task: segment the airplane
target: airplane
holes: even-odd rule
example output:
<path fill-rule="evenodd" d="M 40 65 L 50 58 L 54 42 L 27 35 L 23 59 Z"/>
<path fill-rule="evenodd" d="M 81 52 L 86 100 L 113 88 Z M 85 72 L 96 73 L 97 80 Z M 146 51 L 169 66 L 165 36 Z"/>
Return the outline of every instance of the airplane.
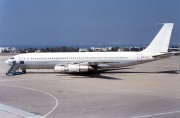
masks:
<path fill-rule="evenodd" d="M 74 52 L 42 53 L 33 53 L 19 54 L 5 61 L 5 63 L 11 66 L 9 70 L 6 74 L 10 73 L 14 65 L 15 67 L 14 72 L 18 69 L 22 69 L 22 74 L 25 74 L 27 69 L 54 69 L 55 72 L 60 72 L 64 73 L 71 72 L 85 72 L 94 71 L 100 69 L 120 68 L 134 65 L 141 64 L 166 58 L 170 57 L 173 54 L 169 53 L 168 54 L 168 49 L 171 35 L 174 23 L 163 23 L 163 26 L 155 37 L 147 48 L 142 51 L 138 52 Z"/>

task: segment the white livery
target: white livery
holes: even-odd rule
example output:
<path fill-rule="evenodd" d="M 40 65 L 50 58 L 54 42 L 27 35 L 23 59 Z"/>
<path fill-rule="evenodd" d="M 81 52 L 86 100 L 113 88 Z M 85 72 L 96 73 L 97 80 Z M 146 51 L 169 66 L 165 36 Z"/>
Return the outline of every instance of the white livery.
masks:
<path fill-rule="evenodd" d="M 18 68 L 22 69 L 22 73 L 26 73 L 27 68 L 28 69 L 54 69 L 55 72 L 84 72 L 91 71 L 99 69 L 108 68 L 117 68 L 135 65 L 157 60 L 165 58 L 172 56 L 171 55 L 168 51 L 169 44 L 172 31 L 174 23 L 164 23 L 163 27 L 161 29 L 146 49 L 140 52 L 76 52 L 54 53 L 32 53 L 20 54 L 15 56 L 10 59 L 6 60 L 5 63 L 13 67 L 13 63 L 18 63 L 20 64 Z"/>

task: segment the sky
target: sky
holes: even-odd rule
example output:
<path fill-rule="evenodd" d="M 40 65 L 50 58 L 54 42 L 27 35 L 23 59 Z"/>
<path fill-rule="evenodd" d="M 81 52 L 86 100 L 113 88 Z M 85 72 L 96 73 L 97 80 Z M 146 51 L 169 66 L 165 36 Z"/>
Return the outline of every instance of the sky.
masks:
<path fill-rule="evenodd" d="M 0 0 L 0 46 L 19 45 L 34 45 L 40 46 L 67 45 L 95 45 L 99 44 L 104 45 L 148 45 L 152 40 L 158 32 L 163 25 L 157 23 L 174 23 L 174 27 L 171 39 L 171 43 L 180 43 L 180 0 Z"/>

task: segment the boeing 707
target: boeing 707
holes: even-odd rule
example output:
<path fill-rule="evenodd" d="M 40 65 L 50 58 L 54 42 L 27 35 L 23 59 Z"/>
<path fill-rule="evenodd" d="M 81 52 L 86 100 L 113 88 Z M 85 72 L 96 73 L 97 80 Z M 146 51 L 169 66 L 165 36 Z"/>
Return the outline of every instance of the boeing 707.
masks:
<path fill-rule="evenodd" d="M 28 69 L 54 69 L 55 72 L 64 72 L 62 73 L 71 72 L 85 72 L 108 68 L 118 68 L 135 65 L 158 60 L 166 58 L 171 56 L 171 55 L 168 51 L 169 44 L 172 31 L 174 23 L 164 23 L 163 26 L 155 37 L 147 48 L 140 52 L 76 52 L 54 53 L 33 53 L 19 54 L 5 61 L 5 63 L 11 66 L 7 74 L 15 71 L 18 69 L 22 69 L 22 73 L 26 73 L 27 68 Z"/>

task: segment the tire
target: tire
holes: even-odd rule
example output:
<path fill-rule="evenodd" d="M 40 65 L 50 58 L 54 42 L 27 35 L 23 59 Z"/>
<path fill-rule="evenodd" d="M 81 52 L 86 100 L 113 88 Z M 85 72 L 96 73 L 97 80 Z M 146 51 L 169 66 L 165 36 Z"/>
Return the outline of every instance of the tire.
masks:
<path fill-rule="evenodd" d="M 22 70 L 22 74 L 26 74 L 26 70 Z"/>

